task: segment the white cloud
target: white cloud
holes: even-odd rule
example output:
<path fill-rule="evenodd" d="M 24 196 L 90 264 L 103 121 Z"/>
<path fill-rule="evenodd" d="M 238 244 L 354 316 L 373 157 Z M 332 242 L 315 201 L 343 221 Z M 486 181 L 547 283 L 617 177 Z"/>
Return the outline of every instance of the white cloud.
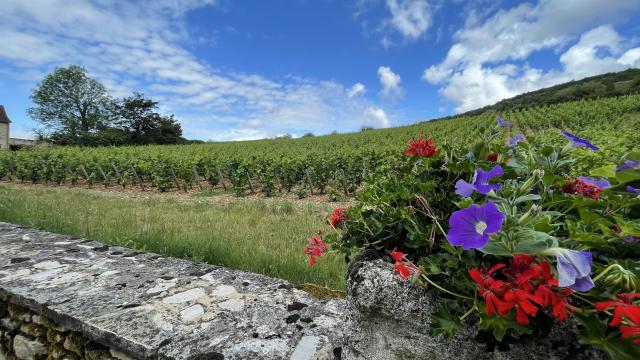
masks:
<path fill-rule="evenodd" d="M 441 0 L 357 0 L 353 7 L 353 18 L 359 22 L 363 29 L 365 38 L 374 34 L 380 36 L 379 43 L 386 49 L 396 46 L 411 43 L 423 38 L 433 23 L 433 16 L 440 6 Z"/>
<path fill-rule="evenodd" d="M 618 0 L 605 2 L 598 0 L 541 0 L 535 5 L 525 3 L 508 10 L 501 10 L 482 23 L 475 20 L 469 23 L 474 25 L 459 29 L 455 35 L 455 42 L 442 62 L 426 69 L 422 78 L 433 84 L 442 84 L 441 93 L 455 103 L 457 111 L 464 111 L 490 104 L 508 97 L 566 81 L 604 72 L 620 70 L 637 65 L 640 53 L 633 49 L 629 49 L 626 40 L 621 38 L 611 25 L 604 25 L 593 28 L 593 24 L 608 24 L 626 19 L 630 11 L 638 9 L 637 0 Z M 545 71 L 518 62 L 525 60 L 533 53 L 542 50 L 553 50 L 561 52 L 559 59 L 561 69 Z M 578 37 L 579 41 L 563 51 Z M 626 46 L 627 52 L 621 53 Z"/>
<path fill-rule="evenodd" d="M 202 38 L 189 33 L 183 17 L 188 11 L 205 6 L 216 5 L 214 0 L 174 0 L 131 2 L 104 0 L 83 1 L 79 0 L 26 1 L 18 0 L 2 0 L 0 4 L 0 34 L 3 50 L 0 54 L 0 63 L 8 65 L 0 73 L 10 73 L 16 79 L 35 72 L 47 73 L 57 66 L 65 66 L 72 63 L 81 65 L 107 86 L 111 93 L 119 97 L 128 95 L 133 91 L 140 91 L 160 102 L 163 111 L 175 113 L 182 122 L 185 136 L 206 139 L 249 139 L 274 136 L 281 133 L 328 132 L 335 129 L 342 131 L 354 131 L 371 121 L 368 109 L 374 105 L 361 95 L 366 90 L 362 84 L 347 88 L 338 83 L 292 77 L 280 80 L 270 79 L 257 74 L 223 71 L 199 59 L 186 49 L 185 44 L 193 44 L 192 38 Z"/>
<path fill-rule="evenodd" d="M 397 74 L 392 71 L 390 67 L 384 66 L 380 66 L 378 69 L 378 75 L 380 83 L 382 87 L 380 94 L 383 98 L 390 99 L 396 99 L 402 96 L 404 92 L 403 88 L 401 86 L 401 77 Z"/>
<path fill-rule="evenodd" d="M 367 116 L 371 118 L 378 127 L 385 128 L 390 127 L 391 124 L 389 119 L 386 113 L 383 109 L 379 108 L 373 108 L 373 107 L 367 109 Z"/>
<path fill-rule="evenodd" d="M 387 20 L 387 24 L 393 28 L 409 40 L 415 40 L 425 33 L 431 24 L 431 8 L 429 4 L 426 0 L 386 0 L 386 5 L 392 17 Z"/>
<path fill-rule="evenodd" d="M 353 97 L 359 95 L 364 95 L 366 92 L 366 88 L 364 84 L 360 83 L 357 83 L 353 85 L 349 91 L 348 94 L 349 97 Z"/>

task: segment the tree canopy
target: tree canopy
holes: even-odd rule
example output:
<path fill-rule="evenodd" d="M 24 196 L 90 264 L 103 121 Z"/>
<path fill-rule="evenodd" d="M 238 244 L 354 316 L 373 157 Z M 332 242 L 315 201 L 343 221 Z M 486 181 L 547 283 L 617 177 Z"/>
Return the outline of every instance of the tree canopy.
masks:
<path fill-rule="evenodd" d="M 181 126 L 173 115 L 162 115 L 156 111 L 158 103 L 137 92 L 131 96 L 120 100 L 112 98 L 103 85 L 88 75 L 87 70 L 79 66 L 71 65 L 63 68 L 57 68 L 50 74 L 32 91 L 31 99 L 36 106 L 27 110 L 28 114 L 37 122 L 44 126 L 37 131 L 47 140 L 55 144 L 66 145 L 97 146 L 139 144 L 171 144 L 183 142 Z"/>

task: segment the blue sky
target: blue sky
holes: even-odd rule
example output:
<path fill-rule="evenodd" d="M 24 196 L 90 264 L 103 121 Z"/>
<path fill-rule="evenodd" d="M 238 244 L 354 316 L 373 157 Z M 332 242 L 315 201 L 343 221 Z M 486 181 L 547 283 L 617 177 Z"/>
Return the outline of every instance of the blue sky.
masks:
<path fill-rule="evenodd" d="M 12 121 L 12 137 L 30 137 L 35 124 L 26 114 L 31 89 L 55 66 L 82 65 L 118 98 L 139 91 L 159 102 L 163 113 L 174 113 L 182 123 L 185 137 L 206 140 L 236 140 L 272 137 L 287 133 L 299 136 L 307 132 L 320 133 L 358 131 L 362 126 L 387 127 L 413 123 L 480 107 L 520 93 L 587 76 L 640 66 L 640 2 L 636 0 L 547 0 L 524 2 L 509 1 L 417 0 L 250 0 L 151 0 L 129 1 L 103 0 L 1 0 L 0 11 L 0 104 L 4 104 Z"/>

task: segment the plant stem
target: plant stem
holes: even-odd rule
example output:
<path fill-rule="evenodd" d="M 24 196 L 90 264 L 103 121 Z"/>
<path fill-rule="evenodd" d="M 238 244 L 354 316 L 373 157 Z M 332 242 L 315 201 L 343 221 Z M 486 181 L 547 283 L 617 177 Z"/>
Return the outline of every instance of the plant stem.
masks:
<path fill-rule="evenodd" d="M 430 284 L 441 291 L 442 291 L 453 296 L 469 300 L 473 300 L 473 298 L 455 293 L 448 290 L 440 286 L 434 282 L 425 275 L 421 276 Z"/>
<path fill-rule="evenodd" d="M 475 306 L 475 305 L 469 309 L 466 313 L 462 315 L 459 319 L 461 321 L 463 320 L 468 316 L 474 311 L 477 310 Z"/>
<path fill-rule="evenodd" d="M 625 269 L 621 266 L 618 264 L 612 264 L 610 265 L 602 271 L 602 272 L 592 279 L 594 283 L 609 272 L 611 270 L 614 268 L 619 268 L 619 269 L 624 271 Z"/>
<path fill-rule="evenodd" d="M 595 306 L 595 303 L 578 294 L 574 292 L 573 294 L 572 292 L 572 296 L 576 297 L 581 300 L 593 306 Z M 613 314 L 607 310 L 604 310 L 604 312 L 610 316 Z M 587 311 L 583 309 L 582 309 L 580 310 Z"/>

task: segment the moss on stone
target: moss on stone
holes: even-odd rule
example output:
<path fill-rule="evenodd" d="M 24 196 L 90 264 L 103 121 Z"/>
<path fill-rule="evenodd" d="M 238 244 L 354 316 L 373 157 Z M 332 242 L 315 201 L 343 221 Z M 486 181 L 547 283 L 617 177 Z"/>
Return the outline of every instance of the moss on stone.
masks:
<path fill-rule="evenodd" d="M 330 289 L 316 284 L 305 283 L 305 284 L 295 286 L 296 288 L 310 293 L 318 298 L 323 299 L 342 298 L 346 298 L 346 292 L 343 291 Z"/>
<path fill-rule="evenodd" d="M 66 338 L 63 344 L 64 348 L 80 356 L 83 356 L 83 352 L 85 341 L 84 337 L 74 333 L 70 333 Z"/>

